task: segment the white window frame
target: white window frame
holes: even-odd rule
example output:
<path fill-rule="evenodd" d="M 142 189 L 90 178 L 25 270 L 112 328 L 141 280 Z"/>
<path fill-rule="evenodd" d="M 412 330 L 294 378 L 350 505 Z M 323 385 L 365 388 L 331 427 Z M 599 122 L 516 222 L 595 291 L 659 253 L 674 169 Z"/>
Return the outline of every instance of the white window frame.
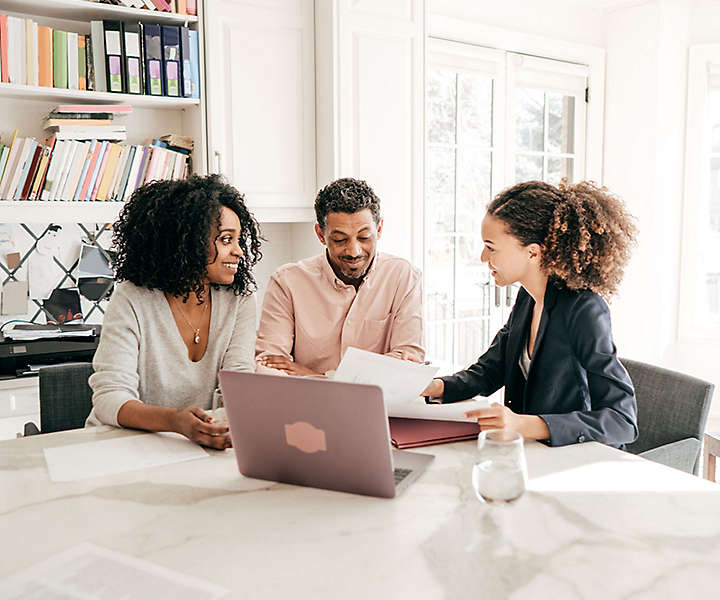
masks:
<path fill-rule="evenodd" d="M 696 199 L 707 199 L 709 191 L 709 172 L 708 165 L 710 137 L 707 128 L 707 112 L 708 78 L 711 67 L 720 70 L 720 44 L 705 44 L 690 47 L 689 52 L 685 160 L 681 253 L 680 264 L 680 287 L 678 307 L 678 341 L 716 341 L 720 336 L 720 318 L 717 323 L 699 322 L 696 318 L 696 284 L 698 276 L 698 238 L 696 228 L 699 204 L 705 204 Z"/>
<path fill-rule="evenodd" d="M 585 179 L 599 182 L 603 180 L 604 102 L 606 50 L 595 46 L 560 41 L 550 38 L 482 25 L 475 22 L 430 13 L 428 17 L 428 35 L 435 38 L 467 43 L 503 51 L 558 60 L 563 62 L 576 63 L 587 68 L 589 96 L 586 106 L 585 149 Z"/>

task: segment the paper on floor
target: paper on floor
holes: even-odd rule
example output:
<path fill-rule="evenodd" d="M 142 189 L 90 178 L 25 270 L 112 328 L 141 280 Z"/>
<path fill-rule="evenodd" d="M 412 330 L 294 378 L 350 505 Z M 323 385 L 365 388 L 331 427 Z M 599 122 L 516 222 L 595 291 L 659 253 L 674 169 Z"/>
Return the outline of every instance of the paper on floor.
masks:
<path fill-rule="evenodd" d="M 382 389 L 386 406 L 389 407 L 396 403 L 409 401 L 417 398 L 430 382 L 437 371 L 439 367 L 399 359 L 350 347 L 346 351 L 334 376 L 334 380 L 344 382 L 377 385 Z"/>
<path fill-rule="evenodd" d="M 51 480 L 55 482 L 73 481 L 97 477 L 207 457 L 208 455 L 200 446 L 181 435 L 172 433 L 150 433 L 139 435 L 43 449 Z"/>
<path fill-rule="evenodd" d="M 84 600 L 90 598 L 109 600 L 171 598 L 175 600 L 195 600 L 199 598 L 214 600 L 225 597 L 229 591 L 217 585 L 159 566 L 147 561 L 115 552 L 87 543 L 83 543 L 20 572 L 0 583 L 0 597 L 6 600 Z"/>

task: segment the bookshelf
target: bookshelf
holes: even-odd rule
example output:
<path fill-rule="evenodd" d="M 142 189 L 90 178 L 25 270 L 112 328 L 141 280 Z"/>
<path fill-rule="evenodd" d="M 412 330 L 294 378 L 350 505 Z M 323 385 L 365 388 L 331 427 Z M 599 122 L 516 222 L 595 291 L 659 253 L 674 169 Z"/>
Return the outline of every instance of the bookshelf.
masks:
<path fill-rule="evenodd" d="M 4 12 L 10 12 L 75 21 L 88 21 L 96 19 L 135 20 L 139 19 L 147 22 L 177 25 L 198 23 L 198 17 L 193 15 L 185 15 L 131 8 L 109 4 L 103 4 L 86 0 L 4 0 L 0 5 Z"/>
<path fill-rule="evenodd" d="M 42 127 L 44 116 L 58 104 L 132 104 L 133 112 L 120 121 L 127 127 L 127 144 L 146 144 L 148 140 L 171 132 L 192 137 L 196 145 L 193 152 L 193 173 L 207 173 L 207 158 L 202 13 L 203 3 L 198 1 L 198 16 L 174 14 L 80 0 L 0 0 L 0 12 L 14 16 L 31 18 L 40 25 L 86 34 L 90 33 L 90 20 L 110 19 L 169 25 L 186 25 L 199 32 L 201 98 L 178 98 L 68 89 L 7 83 L 0 83 L 0 112 L 3 116 L 0 132 L 4 139 L 16 128 L 19 136 L 43 139 L 48 136 Z M 0 199 L 0 223 L 42 223 L 53 222 L 68 223 L 113 222 L 123 203 L 75 202 L 63 201 L 45 202 L 39 201 L 25 202 Z"/>

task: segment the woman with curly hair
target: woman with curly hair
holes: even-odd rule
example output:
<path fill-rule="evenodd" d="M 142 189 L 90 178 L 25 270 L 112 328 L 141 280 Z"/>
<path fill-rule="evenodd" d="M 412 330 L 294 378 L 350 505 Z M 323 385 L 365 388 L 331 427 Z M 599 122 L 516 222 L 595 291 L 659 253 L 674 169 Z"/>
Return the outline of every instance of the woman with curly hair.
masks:
<path fill-rule="evenodd" d="M 618 289 L 635 235 L 635 228 L 621 201 L 606 190 L 587 182 L 554 186 L 537 180 L 516 185 L 500 193 L 490 204 L 481 227 L 485 246 L 480 260 L 487 262 L 497 285 L 522 284 L 506 325 L 499 331 L 488 350 L 470 367 L 453 375 L 434 379 L 424 393 L 443 402 L 454 402 L 478 395 L 487 396 L 505 386 L 505 405 L 493 404 L 490 408 L 466 413 L 477 420 L 482 430 L 499 428 L 517 431 L 527 438 L 547 441 L 551 447 L 593 440 L 619 448 L 637 439 L 636 404 L 632 382 L 617 357 L 611 331 L 610 315 L 606 300 Z"/>
<path fill-rule="evenodd" d="M 254 281 L 251 270 L 261 257 L 259 227 L 245 205 L 243 195 L 215 175 L 178 181 L 157 181 L 135 191 L 114 225 L 113 244 L 117 253 L 114 266 L 118 283 L 108 305 L 89 383 L 93 391 L 93 408 L 86 425 L 106 424 L 155 431 L 175 431 L 202 445 L 218 448 L 231 446 L 227 427 L 216 423 L 206 412 L 218 392 L 217 375 L 220 368 L 254 371 L 255 312 Z"/>

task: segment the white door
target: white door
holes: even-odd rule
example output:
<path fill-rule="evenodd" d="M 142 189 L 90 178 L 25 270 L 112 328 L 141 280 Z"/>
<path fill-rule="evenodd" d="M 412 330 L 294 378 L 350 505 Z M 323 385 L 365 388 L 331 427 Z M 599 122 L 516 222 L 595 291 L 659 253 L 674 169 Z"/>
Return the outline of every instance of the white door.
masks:
<path fill-rule="evenodd" d="M 272 216 L 272 220 L 299 220 L 310 215 L 316 189 L 315 182 L 314 10 L 312 0 L 206 0 L 206 48 L 209 155 L 209 171 L 221 173 L 246 196 L 249 206 Z"/>

